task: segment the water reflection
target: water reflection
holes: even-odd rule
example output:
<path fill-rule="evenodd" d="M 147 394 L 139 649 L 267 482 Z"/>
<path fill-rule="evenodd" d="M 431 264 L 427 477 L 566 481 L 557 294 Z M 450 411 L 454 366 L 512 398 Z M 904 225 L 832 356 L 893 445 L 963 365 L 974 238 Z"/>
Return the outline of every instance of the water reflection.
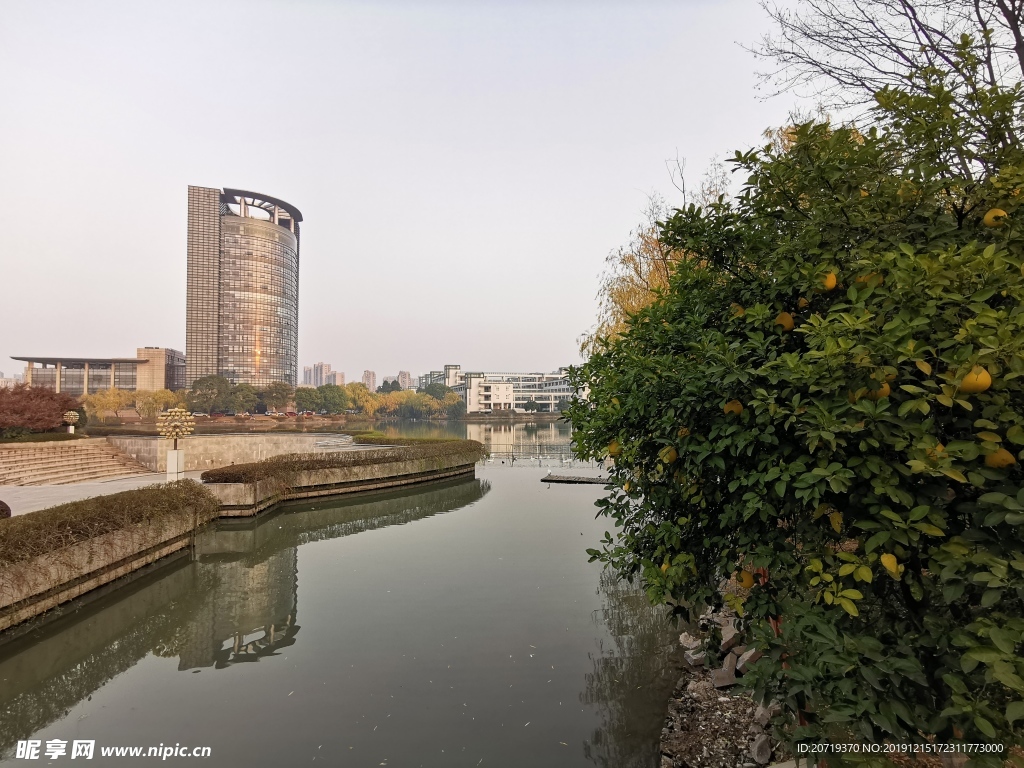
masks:
<path fill-rule="evenodd" d="M 0 648 L 0 755 L 9 755 L 16 743 L 68 714 L 69 710 L 151 653 L 164 658 L 178 657 L 178 670 L 221 669 L 240 663 L 261 661 L 295 643 L 301 627 L 297 623 L 298 547 L 307 542 L 334 539 L 363 531 L 408 523 L 463 507 L 482 498 L 491 488 L 487 481 L 472 479 L 433 484 L 424 488 L 285 506 L 276 513 L 244 524 L 226 520 L 198 536 L 195 562 L 183 560 L 91 604 L 76 608 L 57 621 L 40 627 Z"/>
<path fill-rule="evenodd" d="M 678 679 L 682 660 L 673 623 L 666 618 L 664 609 L 652 607 L 641 589 L 617 578 L 607 569 L 600 575 L 598 593 L 602 601 L 602 608 L 594 614 L 594 623 L 605 627 L 610 639 L 601 641 L 597 652 L 590 655 L 594 670 L 586 675 L 586 687 L 579 698 L 582 703 L 598 706 L 602 713 L 602 727 L 594 730 L 584 749 L 587 758 L 596 765 L 606 768 L 639 768 L 658 764 L 661 725 L 665 714 L 665 703 Z"/>
<path fill-rule="evenodd" d="M 375 427 L 384 434 L 399 437 L 455 437 L 476 440 L 486 447 L 492 459 L 522 461 L 526 466 L 532 461 L 534 466 L 538 466 L 538 461 L 544 461 L 544 466 L 550 466 L 552 460 L 581 465 L 572 456 L 572 425 L 564 421 L 518 422 L 493 421 L 483 422 L 423 422 L 403 420 L 383 423 Z"/>

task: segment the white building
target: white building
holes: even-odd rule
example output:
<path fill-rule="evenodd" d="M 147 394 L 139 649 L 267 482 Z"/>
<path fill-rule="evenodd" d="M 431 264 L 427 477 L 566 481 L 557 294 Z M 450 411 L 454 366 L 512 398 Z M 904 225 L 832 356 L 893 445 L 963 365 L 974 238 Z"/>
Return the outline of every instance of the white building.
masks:
<path fill-rule="evenodd" d="M 451 388 L 466 401 L 467 413 L 485 413 L 491 411 L 515 410 L 522 412 L 531 401 L 537 404 L 537 411 L 544 413 L 559 413 L 559 403 L 570 400 L 575 392 L 568 379 L 567 369 L 563 368 L 551 373 L 471 372 L 463 373 L 459 365 L 446 365 L 443 372 L 436 371 L 424 377 L 436 382 L 443 375 L 442 383 Z"/>
<path fill-rule="evenodd" d="M 397 379 L 403 390 L 414 389 L 415 385 L 414 378 L 409 371 L 399 371 Z"/>
<path fill-rule="evenodd" d="M 362 382 L 366 388 L 372 392 L 376 390 L 377 386 L 377 381 L 376 372 L 369 370 L 364 370 L 362 378 Z"/>
<path fill-rule="evenodd" d="M 345 385 L 345 376 L 344 372 L 338 371 L 330 371 L 326 376 L 326 383 L 344 387 Z"/>

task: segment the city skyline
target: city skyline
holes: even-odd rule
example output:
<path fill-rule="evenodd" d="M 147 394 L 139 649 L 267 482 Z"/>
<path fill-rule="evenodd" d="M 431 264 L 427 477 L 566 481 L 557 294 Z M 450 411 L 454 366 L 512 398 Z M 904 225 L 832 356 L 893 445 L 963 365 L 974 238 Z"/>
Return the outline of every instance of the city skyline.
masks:
<path fill-rule="evenodd" d="M 793 100 L 759 101 L 751 56 L 732 41 L 752 43 L 770 26 L 752 1 L 612 4 L 403 4 L 401 13 L 366 4 L 294 3 L 287 14 L 295 34 L 281 35 L 276 13 L 252 13 L 249 4 L 183 2 L 172 7 L 101 0 L 87 5 L 12 4 L 0 29 L 0 66 L 17 74 L 5 92 L 4 142 L 0 144 L 0 205 L 18 225 L 0 232 L 5 274 L 0 296 L 8 316 L 34 318 L 0 340 L 0 366 L 22 351 L 99 356 L 136 347 L 139 339 L 185 350 L 186 185 L 235 185 L 296 201 L 309 221 L 302 231 L 299 354 L 303 360 L 350 360 L 378 371 L 428 370 L 443 358 L 473 360 L 482 369 L 553 369 L 580 360 L 576 339 L 594 323 L 598 277 L 608 253 L 627 241 L 652 191 L 679 205 L 665 162 L 685 157 L 688 183 L 694 188 L 711 160 L 763 143 L 762 130 L 785 122 Z M 210 73 L 226 60 L 244 61 L 258 55 L 264 76 L 234 81 L 230 100 Z M 56 282 L 71 287 L 42 314 L 32 287 Z M 61 227 L 52 226 L 53 189 L 76 204 L 61 207 Z M 659 119 L 626 119 L 644 105 L 658 105 Z M 270 94 L 289 94 L 286 110 L 267 107 Z"/>

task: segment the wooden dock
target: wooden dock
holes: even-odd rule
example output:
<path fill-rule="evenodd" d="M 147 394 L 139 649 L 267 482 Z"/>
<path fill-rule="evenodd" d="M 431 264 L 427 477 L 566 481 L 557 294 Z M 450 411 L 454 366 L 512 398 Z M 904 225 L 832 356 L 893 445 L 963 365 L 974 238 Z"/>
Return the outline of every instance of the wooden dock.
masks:
<path fill-rule="evenodd" d="M 551 474 L 546 476 L 541 479 L 542 482 L 569 484 L 594 484 L 605 485 L 609 482 L 607 478 L 590 476 L 579 476 L 555 475 Z"/>

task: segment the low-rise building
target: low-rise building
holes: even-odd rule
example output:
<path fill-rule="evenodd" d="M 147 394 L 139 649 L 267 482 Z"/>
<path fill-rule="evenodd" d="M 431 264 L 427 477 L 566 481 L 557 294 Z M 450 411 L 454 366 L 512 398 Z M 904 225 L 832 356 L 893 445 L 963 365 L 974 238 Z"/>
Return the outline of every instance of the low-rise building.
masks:
<path fill-rule="evenodd" d="M 11 358 L 26 363 L 24 382 L 30 386 L 47 388 L 77 396 L 81 396 L 113 388 L 131 391 L 176 390 L 185 388 L 185 355 L 177 350 L 155 347 L 138 348 L 136 358 L 93 358 L 62 356 L 48 357 L 24 356 Z"/>
<path fill-rule="evenodd" d="M 459 365 L 446 365 L 443 371 L 434 371 L 424 377 L 429 379 L 427 383 L 443 383 L 461 396 L 466 403 L 468 413 L 482 413 L 507 410 L 526 411 L 528 405 L 536 404 L 536 411 L 543 413 L 556 413 L 561 410 L 560 405 L 573 397 L 575 391 L 568 378 L 566 367 L 550 373 L 474 372 L 463 372 Z"/>
<path fill-rule="evenodd" d="M 345 376 L 344 372 L 338 371 L 331 371 L 326 376 L 326 383 L 344 387 L 345 385 Z"/>

